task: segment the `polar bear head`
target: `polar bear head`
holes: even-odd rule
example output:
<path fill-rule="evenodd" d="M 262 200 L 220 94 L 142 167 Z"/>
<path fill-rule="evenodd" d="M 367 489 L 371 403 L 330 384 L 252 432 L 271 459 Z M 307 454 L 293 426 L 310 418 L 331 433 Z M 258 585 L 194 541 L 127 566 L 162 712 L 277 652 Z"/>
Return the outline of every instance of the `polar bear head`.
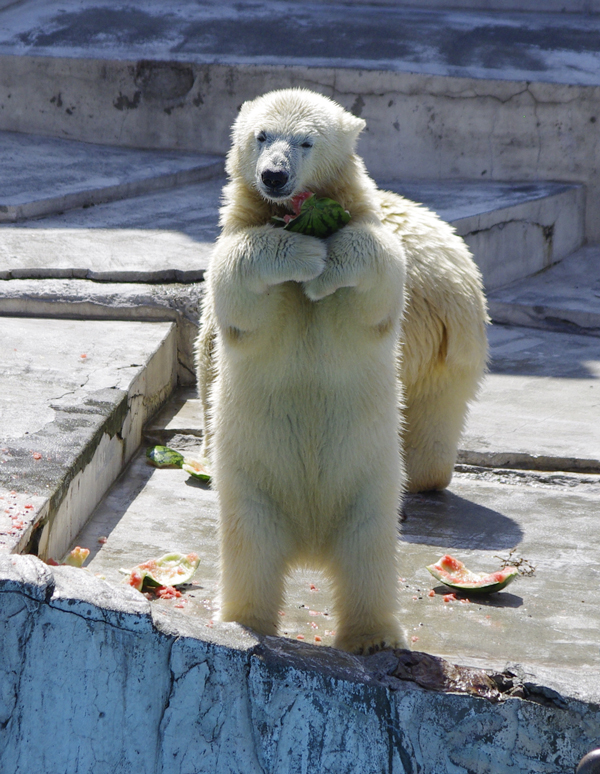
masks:
<path fill-rule="evenodd" d="M 268 202 L 284 204 L 297 194 L 305 191 L 326 192 L 345 172 L 354 158 L 357 139 L 365 124 L 364 120 L 356 117 L 328 98 L 305 89 L 288 89 L 271 92 L 243 104 L 232 130 L 232 148 L 227 158 L 227 171 L 232 179 L 242 180 Z"/>

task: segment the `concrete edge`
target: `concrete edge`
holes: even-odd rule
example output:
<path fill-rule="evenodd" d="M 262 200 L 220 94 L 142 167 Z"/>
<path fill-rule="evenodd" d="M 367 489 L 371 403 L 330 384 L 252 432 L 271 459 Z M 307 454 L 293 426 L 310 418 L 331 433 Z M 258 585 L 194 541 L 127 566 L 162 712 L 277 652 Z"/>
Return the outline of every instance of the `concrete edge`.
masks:
<path fill-rule="evenodd" d="M 5 205 L 0 212 L 0 223 L 11 223 L 46 216 L 59 214 L 68 210 L 121 200 L 202 181 L 221 175 L 224 171 L 224 158 L 216 158 L 211 163 L 198 166 L 194 168 L 156 176 L 141 180 L 126 182 L 116 185 L 82 191 L 16 205 Z"/>
<path fill-rule="evenodd" d="M 437 773 L 459 765 L 464 770 L 509 774 L 513 770 L 565 774 L 597 741 L 600 730 L 600 709 L 595 702 L 571 698 L 528 677 L 523 683 L 517 669 L 491 675 L 481 669 L 456 666 L 428 653 L 388 650 L 363 659 L 330 649 L 276 638 L 258 638 L 233 624 L 216 624 L 210 630 L 198 623 L 171 609 L 158 610 L 135 591 L 110 586 L 84 570 L 62 567 L 49 569 L 36 557 L 4 556 L 0 558 L 0 628 L 6 636 L 0 671 L 5 691 L 0 702 L 0 766 L 9 771 L 40 770 L 61 774 L 76 770 L 84 774 L 104 774 L 120 770 L 142 770 L 147 774 L 182 774 L 190 770 L 234 774 L 298 771 L 302 762 L 306 771 L 374 774 L 381 771 Z M 84 737 L 87 743 L 73 746 L 70 741 Z M 481 694 L 493 690 L 498 700 Z M 77 676 L 65 682 L 64 674 Z"/>
<path fill-rule="evenodd" d="M 56 406 L 56 423 L 84 422 L 80 431 L 85 445 L 72 450 L 73 454 L 62 462 L 45 462 L 42 468 L 21 449 L 12 463 L 17 466 L 28 466 L 25 474 L 30 481 L 37 476 L 39 489 L 44 492 L 44 501 L 29 511 L 20 528 L 3 537 L 1 551 L 12 553 L 33 552 L 45 557 L 61 558 L 68 547 L 141 443 L 144 424 L 163 406 L 175 387 L 177 368 L 175 327 L 172 322 L 168 331 L 141 371 L 132 380 L 127 390 L 102 390 L 89 396 L 84 405 Z M 41 436 L 35 440 L 42 453 L 46 444 L 49 450 L 54 442 L 52 433 L 46 438 Z M 31 504 L 41 498 L 29 497 Z"/>

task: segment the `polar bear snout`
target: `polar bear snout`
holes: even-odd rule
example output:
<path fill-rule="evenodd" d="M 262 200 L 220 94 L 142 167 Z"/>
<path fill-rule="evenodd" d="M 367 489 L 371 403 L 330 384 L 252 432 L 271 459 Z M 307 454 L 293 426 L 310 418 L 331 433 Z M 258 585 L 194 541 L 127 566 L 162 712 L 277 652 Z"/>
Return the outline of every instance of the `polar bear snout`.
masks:
<path fill-rule="evenodd" d="M 268 169 L 262 172 L 261 177 L 262 182 L 267 190 L 272 194 L 277 195 L 281 193 L 289 181 L 289 174 L 283 170 L 278 170 Z"/>

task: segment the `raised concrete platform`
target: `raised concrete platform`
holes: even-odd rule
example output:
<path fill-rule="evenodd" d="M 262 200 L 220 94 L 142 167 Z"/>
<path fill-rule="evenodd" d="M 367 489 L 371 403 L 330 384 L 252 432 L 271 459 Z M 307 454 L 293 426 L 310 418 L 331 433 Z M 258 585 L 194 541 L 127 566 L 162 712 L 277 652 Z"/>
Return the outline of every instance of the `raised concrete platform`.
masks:
<path fill-rule="evenodd" d="M 308 64 L 313 67 L 336 66 L 395 70 L 445 75 L 600 85 L 598 72 L 600 20 L 586 15 L 501 13 L 428 10 L 356 3 L 308 3 L 292 8 L 285 2 L 264 0 L 246 6 L 226 1 L 217 5 L 180 0 L 167 8 L 158 0 L 150 0 L 142 5 L 130 1 L 116 8 L 109 0 L 98 0 L 91 6 L 68 0 L 58 9 L 39 0 L 31 0 L 3 11 L 0 53 L 41 56 L 123 59 L 141 58 L 212 63 Z"/>
<path fill-rule="evenodd" d="M 501 671 L 517 663 L 530 682 L 547 685 L 567 697 L 596 701 L 600 699 L 599 685 L 591 684 L 583 670 L 600 670 L 600 649 L 594 636 L 600 621 L 594 595 L 598 545 L 589 533 L 591 524 L 600 516 L 600 480 L 596 477 L 524 475 L 474 469 L 456 474 L 449 491 L 436 495 L 409 496 L 406 504 L 407 520 L 401 526 L 402 620 L 414 650 L 432 653 L 455 663 Z M 141 451 L 123 479 L 114 487 L 73 543 L 91 549 L 89 569 L 116 586 L 124 583 L 120 570 L 172 551 L 201 553 L 201 567 L 181 599 L 152 601 L 159 609 L 178 609 L 181 615 L 199 621 L 207 629 L 224 627 L 218 621 L 217 495 L 179 470 L 156 470 L 148 466 Z M 281 612 L 281 635 L 320 646 L 332 644 L 335 624 L 327 582 L 319 571 L 304 570 L 290 574 L 285 605 Z M 534 577 L 522 577 L 504 592 L 488 597 L 471 597 L 469 602 L 444 603 L 444 589 L 424 568 L 448 551 L 477 571 L 496 570 L 512 549 L 537 568 Z M 179 438 L 174 445 L 192 454 L 188 440 Z M 567 519 L 569 527 L 567 536 L 561 526 Z"/>
<path fill-rule="evenodd" d="M 6 771 L 99 774 L 139 770 L 147 774 L 258 774 L 295 774 L 299 771 L 344 774 L 397 774 L 475 771 L 481 774 L 511 774 L 515 771 L 560 774 L 574 770 L 577 761 L 598 741 L 600 718 L 597 703 L 565 697 L 523 675 L 503 673 L 490 677 L 480 670 L 464 670 L 424 653 L 389 652 L 362 659 L 324 648 L 272 637 L 261 641 L 232 624 L 207 627 L 205 621 L 184 615 L 181 610 L 153 605 L 132 589 L 119 589 L 82 570 L 67 567 L 49 568 L 33 557 L 0 557 L 0 632 L 5 646 L 0 664 L 3 692 L 0 701 L 0 764 Z M 442 616 L 447 622 L 457 611 Z"/>
<path fill-rule="evenodd" d="M 0 164 L 3 183 L 0 195 L 0 222 L 11 222 L 37 217 L 104 202 L 127 198 L 158 189 L 166 189 L 220 175 L 223 171 L 223 159 L 219 157 L 188 153 L 160 151 L 143 151 L 6 132 L 0 132 L 0 142 L 3 152 Z"/>
<path fill-rule="evenodd" d="M 225 178 L 218 176 L 193 185 L 161 191 L 26 222 L 0 226 L 0 279 L 76 278 L 110 282 L 194 282 L 203 278 L 218 231 L 218 207 Z M 453 225 L 473 250 L 488 288 L 494 288 L 527 276 L 560 260 L 580 246 L 584 239 L 584 191 L 581 186 L 556 183 L 513 183 L 448 180 L 434 183 L 407 181 L 385 181 L 380 184 L 428 206 Z M 15 166 L 0 164 L 0 168 L 7 177 L 7 188 L 19 188 L 22 212 L 30 211 L 40 204 L 40 192 L 58 184 L 66 189 L 75 184 L 70 173 L 52 168 L 39 168 L 34 156 L 24 168 L 34 172 L 29 183 L 23 183 L 23 175 Z M 127 160 L 119 196 L 161 185 L 161 153 L 109 148 L 105 152 Z M 96 148 L 85 144 L 63 142 L 65 155 L 72 146 L 74 158 L 87 161 L 77 166 L 82 193 L 90 202 L 104 195 L 99 180 L 87 176 L 96 163 Z M 188 155 L 180 163 L 200 164 L 191 171 L 213 176 L 223 161 Z M 64 196 L 44 201 L 60 212 Z M 177 154 L 164 163 L 176 164 Z M 52 140 L 45 150 L 51 154 Z"/>
<path fill-rule="evenodd" d="M 176 382 L 176 338 L 173 324 L 131 322 L 2 318 L 0 329 L 3 357 L 0 387 L 3 397 L 0 409 L 1 444 L 0 453 L 0 493 L 4 506 L 0 515 L 0 552 L 32 551 L 43 556 L 61 555 L 139 446 L 143 426 L 168 398 Z"/>
<path fill-rule="evenodd" d="M 586 245 L 557 265 L 532 277 L 493 292 L 488 297 L 491 317 L 497 322 L 596 335 L 600 335 L 600 245 Z"/>
<path fill-rule="evenodd" d="M 459 462 L 496 467 L 600 473 L 600 406 L 600 339 L 593 337 L 506 326 L 492 326 L 489 331 L 491 357 L 490 372 L 484 383 L 479 399 L 474 403 L 460 447 Z"/>

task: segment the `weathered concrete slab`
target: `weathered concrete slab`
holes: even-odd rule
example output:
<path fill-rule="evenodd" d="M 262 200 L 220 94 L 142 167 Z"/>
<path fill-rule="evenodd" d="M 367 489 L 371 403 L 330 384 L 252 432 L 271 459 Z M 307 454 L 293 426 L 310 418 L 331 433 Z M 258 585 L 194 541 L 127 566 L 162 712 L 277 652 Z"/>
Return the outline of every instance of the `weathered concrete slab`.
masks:
<path fill-rule="evenodd" d="M 251 5 L 180 3 L 166 8 L 156 2 L 142 6 L 79 6 L 72 1 L 59 12 L 45 3 L 31 2 L 3 11 L 4 35 L 0 84 L 0 128 L 119 145 L 192 150 L 223 155 L 229 143 L 229 129 L 242 101 L 274 88 L 305 86 L 328 94 L 368 122 L 359 148 L 373 174 L 381 177 L 434 179 L 556 180 L 587 184 L 586 236 L 600 240 L 600 192 L 594 124 L 599 116 L 597 19 L 585 15 L 472 13 L 365 5 L 261 3 Z M 265 55 L 265 30 L 276 29 L 271 41 L 286 41 L 283 49 L 269 47 L 270 57 Z"/>
<path fill-rule="evenodd" d="M 580 247 L 584 240 L 585 193 L 582 186 L 545 182 L 521 183 L 517 182 L 467 181 L 404 182 L 381 184 L 411 199 L 423 203 L 456 228 L 458 234 L 463 237 L 474 255 L 483 276 L 485 286 L 488 291 L 540 271 L 561 260 Z"/>
<path fill-rule="evenodd" d="M 218 231 L 218 206 L 224 179 L 219 177 L 200 183 L 106 204 L 88 209 L 74 210 L 63 215 L 25 223 L 0 226 L 0 278 L 76 278 L 107 282 L 195 282 L 203 278 Z"/>
<path fill-rule="evenodd" d="M 496 467 L 512 467 L 545 470 L 600 471 L 600 342 L 599 338 L 517 327 L 495 325 L 490 327 L 491 365 L 479 398 L 472 407 L 461 446 L 459 461 Z"/>
<path fill-rule="evenodd" d="M 218 210 L 224 178 L 218 177 L 198 184 L 71 212 L 62 215 L 0 228 L 0 278 L 78 278 L 112 282 L 194 282 L 203 278 L 218 231 Z M 447 180 L 435 182 L 385 182 L 381 185 L 422 203 L 453 224 L 472 249 L 488 288 L 494 288 L 533 273 L 561 259 L 580 246 L 584 238 L 584 194 L 581 186 L 550 183 L 513 183 Z"/>
<path fill-rule="evenodd" d="M 113 587 L 81 570 L 65 567 L 49 569 L 33 557 L 0 557 L 0 633 L 4 647 L 0 668 L 3 690 L 0 700 L 0 766 L 16 774 L 34 770 L 56 774 L 110 774 L 142 769 L 146 774 L 213 774 L 294 774 L 298 771 L 379 774 L 408 774 L 418 769 L 426 774 L 452 770 L 504 774 L 517 770 L 561 774 L 572 769 L 600 733 L 600 717 L 596 704 L 532 692 L 526 700 L 501 696 L 494 701 L 476 695 L 490 678 L 480 672 L 467 673 L 424 654 L 397 651 L 360 659 L 328 649 L 268 638 L 261 642 L 230 624 L 203 630 L 175 610 L 160 612 L 135 592 Z M 470 678 L 447 694 L 425 688 L 445 680 L 450 684 L 457 676 Z M 65 684 L 65 675 L 78 676 Z"/>
<path fill-rule="evenodd" d="M 12 222 L 62 212 L 66 210 L 130 197 L 151 191 L 170 188 L 220 175 L 224 165 L 222 158 L 208 155 L 162 151 L 143 151 L 7 132 L 0 132 L 2 190 L 0 194 L 0 222 Z"/>
<path fill-rule="evenodd" d="M 102 283 L 85 280 L 53 279 L 39 280 L 0 280 L 0 313 L 5 316 L 21 316 L 98 320 L 104 319 L 155 322 L 176 321 L 178 383 L 183 386 L 195 383 L 193 346 L 197 331 L 203 287 L 201 283 L 181 285 L 175 284 Z"/>
<path fill-rule="evenodd" d="M 490 312 L 493 320 L 497 322 L 596 335 L 600 335 L 600 245 L 587 245 L 557 265 L 537 275 L 493 292 L 488 297 Z"/>
<path fill-rule="evenodd" d="M 600 514 L 600 479 L 594 477 L 526 475 L 488 472 L 457 473 L 449 491 L 435 496 L 411 496 L 406 503 L 407 521 L 401 525 L 402 619 L 414 649 L 441 655 L 455 663 L 502 669 L 508 664 L 520 664 L 531 682 L 540 682 L 539 669 L 545 684 L 569 696 L 598 701 L 600 681 L 590 685 L 585 669 L 600 675 L 600 649 L 597 644 L 598 612 L 594 594 L 598 550 L 591 526 Z M 130 568 L 146 560 L 173 551 L 200 553 L 201 566 L 182 599 L 153 601 L 153 607 L 178 610 L 210 630 L 218 625 L 217 495 L 179 470 L 156 470 L 148 466 L 141 452 L 126 474 L 110 492 L 75 542 L 91 550 L 89 568 L 114 584 L 124 583 L 120 568 Z M 537 568 L 534 576 L 520 578 L 506 591 L 487 598 L 471 597 L 470 603 L 444 603 L 442 588 L 424 568 L 449 551 L 477 571 L 496 571 L 512 549 Z M 327 583 L 320 572 L 305 570 L 292 573 L 287 586 L 286 604 L 281 613 L 281 634 L 319 645 L 332 645 L 335 622 Z M 191 455 L 190 444 L 180 438 L 176 446 Z M 569 522 L 568 536 L 562 525 Z"/>
<path fill-rule="evenodd" d="M 22 551 L 29 547 L 44 556 L 61 555 L 138 447 L 143 426 L 169 396 L 176 382 L 176 346 L 174 324 L 106 321 L 41 320 L 3 317 L 0 322 L 3 358 L 0 381 L 3 398 L 0 408 L 0 495 L 4 506 L 0 520 L 0 551 Z"/>
<path fill-rule="evenodd" d="M 226 1 L 218 5 L 180 0 L 167 8 L 157 0 L 138 5 L 133 2 L 118 8 L 107 0 L 99 0 L 92 7 L 68 0 L 57 9 L 39 0 L 31 0 L 21 6 L 4 10 L 0 53 L 119 59 L 165 59 L 209 63 L 307 64 L 318 67 L 334 63 L 338 66 L 415 71 L 429 74 L 462 75 L 577 84 L 600 85 L 598 74 L 600 21 L 584 14 L 522 14 L 423 10 L 363 4 L 309 3 L 293 7 L 287 3 L 268 0 L 245 6 Z M 190 87 L 182 76 L 170 86 L 181 89 Z M 151 80 L 149 87 L 159 87 Z"/>

